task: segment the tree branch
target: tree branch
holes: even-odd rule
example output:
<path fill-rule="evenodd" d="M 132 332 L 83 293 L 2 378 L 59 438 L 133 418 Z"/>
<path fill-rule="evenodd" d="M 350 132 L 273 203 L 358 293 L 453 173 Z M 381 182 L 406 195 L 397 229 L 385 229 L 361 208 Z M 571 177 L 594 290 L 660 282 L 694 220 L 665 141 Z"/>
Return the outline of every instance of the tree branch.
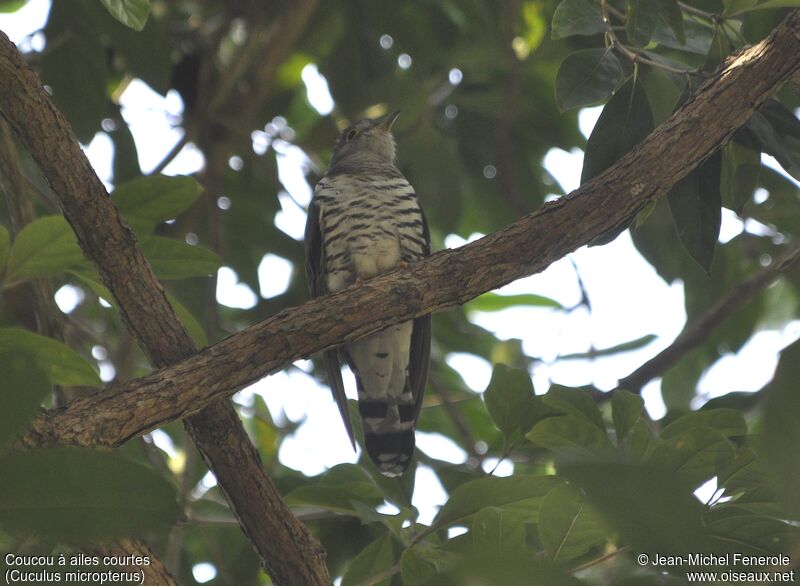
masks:
<path fill-rule="evenodd" d="M 162 367 L 194 354 L 194 343 L 180 322 L 137 244 L 134 234 L 121 220 L 118 211 L 76 140 L 68 123 L 57 109 L 35 74 L 5 34 L 0 33 L 0 112 L 24 143 L 51 185 L 84 253 L 97 264 L 105 284 L 116 297 L 123 320 L 154 366 Z M 321 545 L 292 514 L 261 466 L 259 455 L 246 436 L 241 422 L 228 401 L 207 404 L 185 423 L 247 534 L 276 582 L 288 584 L 329 584 Z"/>
<path fill-rule="evenodd" d="M 296 360 L 415 317 L 465 303 L 476 296 L 542 270 L 561 257 L 600 236 L 662 194 L 724 143 L 800 66 L 800 11 L 790 14 L 767 39 L 739 54 L 697 91 L 693 99 L 615 165 L 579 189 L 500 230 L 458 249 L 439 252 L 407 269 L 392 272 L 279 313 L 224 340 L 172 366 L 36 417 L 24 441 L 32 444 L 52 442 L 81 445 L 118 445 L 137 435 L 197 411 L 207 405 L 291 364 Z"/>
<path fill-rule="evenodd" d="M 738 284 L 699 318 L 691 324 L 666 348 L 626 377 L 619 381 L 618 388 L 623 388 L 636 393 L 640 392 L 642 387 L 651 380 L 665 373 L 690 351 L 702 344 L 713 330 L 729 318 L 735 312 L 752 299 L 800 259 L 800 247 L 785 255 L 748 279 Z"/>

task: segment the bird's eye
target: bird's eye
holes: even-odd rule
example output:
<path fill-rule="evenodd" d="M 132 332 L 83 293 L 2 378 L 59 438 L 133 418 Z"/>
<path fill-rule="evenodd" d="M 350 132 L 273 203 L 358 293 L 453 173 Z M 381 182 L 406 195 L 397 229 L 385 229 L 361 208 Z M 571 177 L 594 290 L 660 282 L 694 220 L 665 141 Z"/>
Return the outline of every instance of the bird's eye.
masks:
<path fill-rule="evenodd" d="M 351 129 L 348 133 L 346 138 L 348 141 L 355 137 L 358 133 L 358 130 L 356 129 Z"/>

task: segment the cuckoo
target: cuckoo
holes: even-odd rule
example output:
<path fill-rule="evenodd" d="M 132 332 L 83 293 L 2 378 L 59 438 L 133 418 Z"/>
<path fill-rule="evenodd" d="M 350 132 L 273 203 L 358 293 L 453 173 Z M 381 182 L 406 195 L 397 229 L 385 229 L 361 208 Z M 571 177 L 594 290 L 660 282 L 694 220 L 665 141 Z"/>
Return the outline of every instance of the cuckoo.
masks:
<path fill-rule="evenodd" d="M 430 239 L 427 223 L 413 187 L 395 165 L 396 146 L 391 130 L 399 111 L 380 119 L 365 119 L 342 131 L 335 144 L 329 168 L 317 185 L 309 208 L 305 234 L 306 270 L 312 297 L 321 296 L 430 255 Z M 414 432 L 422 401 L 429 366 L 431 323 L 429 315 L 395 325 L 337 349 L 325 351 L 324 360 L 329 384 L 353 446 L 355 441 L 340 369 L 340 355 L 355 375 L 366 451 L 381 472 L 388 476 L 401 476 L 409 466 L 415 447 Z"/>

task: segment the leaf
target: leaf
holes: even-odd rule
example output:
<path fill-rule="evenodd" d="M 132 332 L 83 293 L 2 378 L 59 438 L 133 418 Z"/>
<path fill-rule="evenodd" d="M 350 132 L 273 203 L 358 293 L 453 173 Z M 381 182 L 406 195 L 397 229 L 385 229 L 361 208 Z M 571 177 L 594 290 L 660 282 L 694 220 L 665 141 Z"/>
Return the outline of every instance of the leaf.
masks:
<path fill-rule="evenodd" d="M 768 101 L 759 111 L 754 113 L 747 123 L 746 128 L 762 151 L 773 156 L 780 164 L 786 172 L 796 179 L 800 181 L 800 121 L 782 104 L 774 99 Z"/>
<path fill-rule="evenodd" d="M 556 99 L 561 111 L 567 110 L 596 103 L 608 97 L 618 86 L 622 78 L 622 67 L 611 49 L 596 48 L 583 50 L 573 53 L 565 58 L 560 65 L 556 77 L 555 85 Z"/>
<path fill-rule="evenodd" d="M 525 541 L 526 537 L 523 519 L 514 513 L 495 507 L 486 507 L 473 516 L 470 532 L 473 542 L 473 546 L 478 550 L 511 550 L 516 549 L 521 550 L 525 548 Z"/>
<path fill-rule="evenodd" d="M 696 488 L 714 476 L 735 459 L 735 451 L 732 443 L 721 433 L 714 429 L 699 427 L 685 432 L 678 436 L 657 445 L 647 459 L 647 462 L 662 470 L 670 471 L 676 479 L 684 483 L 691 488 Z"/>
<path fill-rule="evenodd" d="M 47 370 L 51 381 L 55 384 L 66 386 L 83 386 L 100 387 L 102 383 L 92 366 L 78 353 L 59 341 L 18 328 L 0 328 L 0 352 L 17 351 L 25 352 L 37 360 L 41 366 Z"/>
<path fill-rule="evenodd" d="M 198 348 L 202 348 L 208 345 L 208 341 L 204 330 L 201 324 L 189 310 L 173 295 L 167 293 L 167 299 L 173 307 L 178 317 L 191 336 L 194 340 Z"/>
<path fill-rule="evenodd" d="M 754 514 L 739 514 L 731 511 L 713 510 L 708 523 L 708 529 L 712 542 L 717 545 L 715 551 L 723 552 L 727 551 L 744 555 L 755 555 L 784 554 L 789 551 L 798 536 L 798 529 L 785 521 Z"/>
<path fill-rule="evenodd" d="M 558 360 L 583 359 L 594 359 L 599 357 L 608 356 L 639 349 L 651 343 L 657 336 L 653 334 L 648 334 L 634 340 L 629 341 L 607 348 L 591 350 L 587 352 L 576 353 L 559 356 Z"/>
<path fill-rule="evenodd" d="M 721 177 L 721 191 L 723 196 L 730 204 L 733 210 L 742 215 L 744 206 L 751 198 L 758 184 L 761 167 L 760 152 L 731 140 L 723 149 L 723 153 Z"/>
<path fill-rule="evenodd" d="M 15 12 L 27 4 L 28 0 L 2 0 L 0 3 L 0 13 L 11 13 Z"/>
<path fill-rule="evenodd" d="M 668 201 L 675 225 L 682 245 L 689 254 L 709 275 L 715 248 L 719 236 L 721 221 L 721 199 L 720 188 L 721 156 L 718 151 L 704 163 L 674 185 L 668 195 Z"/>
<path fill-rule="evenodd" d="M 650 466 L 610 462 L 575 462 L 562 462 L 557 469 L 586 494 L 587 501 L 593 504 L 613 528 L 617 529 L 630 544 L 633 551 L 672 552 L 697 552 L 704 535 L 701 519 L 702 505 L 692 494 L 670 474 Z"/>
<path fill-rule="evenodd" d="M 734 409 L 724 408 L 706 410 L 689 413 L 678 418 L 663 429 L 660 435 L 662 439 L 671 439 L 693 429 L 704 427 L 716 430 L 726 437 L 744 436 L 747 432 L 747 425 L 741 413 Z"/>
<path fill-rule="evenodd" d="M 632 431 L 637 423 L 641 420 L 644 406 L 644 401 L 641 396 L 632 393 L 623 389 L 614 391 L 611 401 L 613 423 L 616 432 L 617 444 L 619 447 Z"/>
<path fill-rule="evenodd" d="M 603 20 L 599 7 L 594 3 L 588 0 L 562 0 L 556 8 L 553 16 L 551 37 L 556 40 L 574 35 L 591 35 L 605 32 L 607 27 Z"/>
<path fill-rule="evenodd" d="M 606 531 L 598 514 L 586 504 L 580 491 L 571 486 L 561 485 L 550 491 L 543 501 L 538 526 L 539 537 L 548 555 L 552 561 L 570 560 L 580 556 L 587 552 L 593 547 L 605 541 Z"/>
<path fill-rule="evenodd" d="M 648 44 L 656 28 L 659 16 L 659 4 L 658 0 L 626 0 L 626 33 L 629 41 L 634 44 L 640 46 L 644 46 Z"/>
<path fill-rule="evenodd" d="M 125 219 L 139 232 L 150 231 L 157 224 L 177 217 L 189 207 L 203 191 L 200 185 L 193 177 L 179 176 L 171 177 L 160 175 L 139 178 L 125 183 L 117 187 L 112 194 L 112 199 Z"/>
<path fill-rule="evenodd" d="M 550 298 L 534 294 L 501 295 L 493 293 L 485 293 L 467 303 L 464 308 L 470 311 L 475 311 L 492 312 L 520 306 L 525 306 L 544 307 L 558 309 L 564 309 L 564 307 L 557 301 Z"/>
<path fill-rule="evenodd" d="M 72 230 L 64 217 L 55 215 L 41 217 L 25 226 L 16 237 L 10 250 L 6 279 L 9 282 L 27 279 L 33 277 L 54 275 L 85 260 Z"/>
<path fill-rule="evenodd" d="M 636 83 L 636 79 L 632 76 L 614 95 L 605 106 L 587 141 L 581 178 L 582 185 L 615 163 L 642 141 L 654 128 L 653 115 L 646 95 L 640 84 Z"/>
<path fill-rule="evenodd" d="M 143 29 L 148 19 L 150 12 L 150 0 L 100 0 L 112 16 L 120 22 L 132 29 L 139 31 Z"/>
<path fill-rule="evenodd" d="M 537 402 L 530 376 L 522 370 L 511 368 L 503 364 L 495 364 L 489 384 L 483 395 L 487 409 L 494 423 L 503 434 L 507 441 L 511 441 L 528 431 L 536 420 L 536 412 Z"/>
<path fill-rule="evenodd" d="M 212 275 L 219 267 L 222 261 L 213 252 L 203 247 L 190 245 L 174 239 L 157 236 L 151 236 L 142 243 L 142 251 L 152 266 L 155 273 L 160 279 L 169 280 Z"/>
<path fill-rule="evenodd" d="M 749 11 L 756 10 L 773 9 L 782 8 L 795 8 L 800 7 L 800 0 L 767 0 L 767 1 L 756 5 L 752 7 Z"/>
<path fill-rule="evenodd" d="M 358 513 L 352 502 L 357 501 L 372 507 L 377 506 L 383 502 L 383 496 L 377 485 L 362 467 L 351 464 L 342 464 L 332 468 L 322 475 L 316 483 L 298 487 L 284 498 L 289 506 L 306 505 L 316 506 L 348 514 Z"/>
<path fill-rule="evenodd" d="M 435 567 L 420 556 L 412 548 L 408 548 L 403 551 L 400 561 L 401 575 L 403 584 L 416 585 L 421 585 L 430 583 L 436 577 L 436 571 Z"/>
<path fill-rule="evenodd" d="M 605 431 L 600 429 L 586 420 L 570 416 L 557 416 L 548 418 L 536 424 L 531 431 L 526 434 L 526 438 L 531 442 L 539 446 L 564 454 L 577 454 L 587 457 L 607 456 L 613 451 L 613 447 Z"/>
<path fill-rule="evenodd" d="M 686 45 L 687 39 L 683 17 L 683 13 L 677 1 L 675 0 L 657 0 L 658 23 L 656 29 L 660 25 L 666 25 L 673 34 L 676 40 L 682 46 Z"/>
<path fill-rule="evenodd" d="M 28 352 L 10 350 L 3 347 L 0 351 L 0 372 L 3 378 L 3 387 L 0 393 L 0 450 L 7 443 L 19 436 L 26 428 L 29 422 L 36 413 L 39 406 L 52 389 L 47 370 L 32 356 Z"/>
<path fill-rule="evenodd" d="M 124 459 L 117 454 L 84 449 L 62 448 L 46 450 L 33 450 L 9 454 L 0 460 L 3 475 L 0 481 L 0 523 L 9 533 L 57 540 L 77 545 L 83 543 L 123 536 L 134 536 L 157 530 L 165 530 L 178 519 L 181 512 L 173 486 L 150 468 Z"/>
<path fill-rule="evenodd" d="M 773 379 L 765 388 L 763 392 L 766 398 L 761 437 L 758 446 L 758 453 L 766 469 L 794 515 L 800 515 L 800 430 L 797 423 L 800 419 L 800 396 L 797 392 L 797 382 L 800 378 L 800 339 L 783 350 Z"/>
<path fill-rule="evenodd" d="M 579 419 L 583 419 L 596 426 L 600 430 L 605 431 L 605 424 L 601 413 L 595 402 L 591 397 L 589 393 L 581 389 L 566 387 L 559 385 L 552 385 L 549 391 L 542 398 L 546 404 L 566 414 L 571 415 Z"/>
<path fill-rule="evenodd" d="M 0 225 L 0 275 L 3 275 L 3 270 L 7 261 L 10 248 L 10 235 L 8 231 L 4 226 Z"/>
<path fill-rule="evenodd" d="M 672 14 L 664 12 L 673 10 L 661 3 L 659 15 L 660 19 L 652 37 L 652 41 L 660 45 L 685 52 L 704 56 L 708 54 L 713 40 L 713 31 L 709 26 L 691 19 L 682 21 L 684 32 L 683 37 L 677 35 L 673 27 L 678 23 L 668 22 L 666 18 L 673 18 Z M 661 0 L 669 4 L 670 0 Z"/>
<path fill-rule="evenodd" d="M 382 537 L 371 543 L 358 554 L 349 564 L 341 582 L 342 586 L 356 586 L 390 568 L 395 562 L 395 555 L 392 534 L 386 533 Z M 392 581 L 390 576 L 379 582 L 373 582 L 377 585 L 388 585 Z"/>
<path fill-rule="evenodd" d="M 455 489 L 434 520 L 432 527 L 439 529 L 464 520 L 487 506 L 506 507 L 517 505 L 537 511 L 541 500 L 560 480 L 552 476 L 538 476 L 521 474 L 508 477 L 487 477 L 468 482 Z"/>

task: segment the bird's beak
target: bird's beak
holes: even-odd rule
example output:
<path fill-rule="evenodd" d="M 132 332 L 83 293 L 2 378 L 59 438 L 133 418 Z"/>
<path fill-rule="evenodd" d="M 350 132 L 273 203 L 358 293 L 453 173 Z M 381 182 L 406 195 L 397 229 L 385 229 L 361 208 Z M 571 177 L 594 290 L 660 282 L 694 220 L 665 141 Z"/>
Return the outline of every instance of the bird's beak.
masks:
<path fill-rule="evenodd" d="M 391 113 L 386 116 L 378 123 L 378 127 L 387 132 L 389 132 L 392 126 L 399 116 L 400 112 L 399 110 Z"/>

